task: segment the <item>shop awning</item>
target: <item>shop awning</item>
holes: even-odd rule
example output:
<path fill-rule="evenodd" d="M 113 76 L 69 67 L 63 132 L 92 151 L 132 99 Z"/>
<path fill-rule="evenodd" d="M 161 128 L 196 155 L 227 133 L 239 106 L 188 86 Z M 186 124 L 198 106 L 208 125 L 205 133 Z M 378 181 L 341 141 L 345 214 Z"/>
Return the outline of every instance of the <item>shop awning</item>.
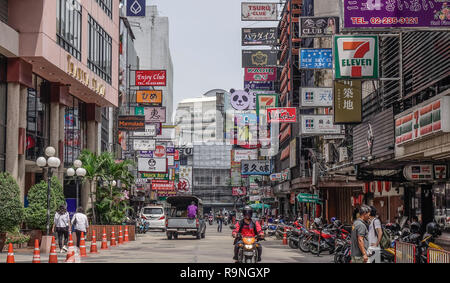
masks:
<path fill-rule="evenodd" d="M 252 204 L 249 206 L 253 209 L 262 209 L 262 204 L 260 203 L 254 203 L 256 204 Z M 267 204 L 264 204 L 264 208 L 269 208 L 269 210 L 271 206 Z"/>

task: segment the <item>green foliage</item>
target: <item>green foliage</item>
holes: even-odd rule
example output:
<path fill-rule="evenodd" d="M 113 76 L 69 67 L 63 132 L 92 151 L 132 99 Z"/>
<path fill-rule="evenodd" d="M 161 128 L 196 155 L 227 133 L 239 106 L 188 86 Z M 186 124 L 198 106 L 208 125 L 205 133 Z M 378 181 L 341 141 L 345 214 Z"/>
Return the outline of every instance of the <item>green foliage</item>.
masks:
<path fill-rule="evenodd" d="M 33 186 L 30 190 L 28 195 L 29 205 L 25 210 L 25 217 L 28 228 L 34 229 L 45 230 L 47 222 L 47 194 L 48 186 L 47 182 L 43 180 L 39 183 Z M 54 215 L 56 211 L 60 205 L 65 205 L 65 200 L 63 192 L 63 188 L 59 181 L 56 177 L 52 177 L 51 181 L 50 202 L 50 228 L 53 224 Z"/>
<path fill-rule="evenodd" d="M 19 228 L 17 227 L 12 231 L 7 233 L 7 235 L 5 243 L 6 244 L 12 243 L 13 244 L 20 244 L 27 243 L 30 239 L 30 237 L 31 236 L 20 233 Z"/>
<path fill-rule="evenodd" d="M 20 200 L 20 190 L 14 178 L 8 173 L 0 173 L 0 232 L 5 232 L 10 231 L 19 226 L 23 220 L 24 210 L 23 206 Z"/>

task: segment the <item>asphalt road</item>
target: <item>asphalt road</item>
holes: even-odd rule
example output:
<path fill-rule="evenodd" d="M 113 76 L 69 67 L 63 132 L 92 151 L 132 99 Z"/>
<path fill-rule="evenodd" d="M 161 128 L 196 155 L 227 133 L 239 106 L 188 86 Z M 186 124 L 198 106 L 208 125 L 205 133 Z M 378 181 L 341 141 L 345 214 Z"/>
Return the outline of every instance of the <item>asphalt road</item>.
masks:
<path fill-rule="evenodd" d="M 89 253 L 90 242 L 86 243 L 88 253 L 88 257 L 81 258 L 81 263 L 232 263 L 233 251 L 233 240 L 229 226 L 223 226 L 222 234 L 217 232 L 217 223 L 212 225 L 207 224 L 207 230 L 205 239 L 197 239 L 192 236 L 179 236 L 177 240 L 168 240 L 165 233 L 159 231 L 149 232 L 145 234 L 139 234 L 137 240 L 115 247 L 111 247 L 107 250 L 100 250 L 100 246 L 98 240 L 97 243 L 100 253 L 93 255 Z M 333 257 L 325 253 L 319 257 L 290 248 L 286 245 L 282 245 L 282 241 L 274 238 L 270 238 L 262 242 L 263 247 L 262 260 L 263 263 L 309 263 L 314 262 L 328 263 L 333 261 Z M 33 250 L 28 248 L 28 250 L 15 252 L 15 262 L 31 262 Z M 0 253 L 0 262 L 6 262 L 7 253 Z M 58 259 L 60 263 L 64 262 L 66 255 L 58 253 Z M 48 262 L 48 255 L 41 255 L 41 262 Z"/>

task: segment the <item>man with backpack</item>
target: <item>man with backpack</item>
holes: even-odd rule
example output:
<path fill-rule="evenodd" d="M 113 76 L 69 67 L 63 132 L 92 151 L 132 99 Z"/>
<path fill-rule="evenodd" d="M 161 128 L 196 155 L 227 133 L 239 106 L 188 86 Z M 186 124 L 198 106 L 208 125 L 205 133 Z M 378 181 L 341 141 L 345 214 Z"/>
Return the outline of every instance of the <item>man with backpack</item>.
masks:
<path fill-rule="evenodd" d="M 371 208 L 369 220 L 370 225 L 369 226 L 369 235 L 368 233 L 369 244 L 368 253 L 373 255 L 369 258 L 369 262 L 381 263 L 381 250 L 380 243 L 382 239 L 383 235 L 382 226 L 381 227 L 381 222 L 377 216 L 377 211 L 375 207 L 371 206 L 370 208 Z"/>
<path fill-rule="evenodd" d="M 239 244 L 243 243 L 241 238 L 235 237 L 240 234 L 244 237 L 256 237 L 257 235 L 261 238 L 264 238 L 264 233 L 259 222 L 254 222 L 252 219 L 253 209 L 249 206 L 245 206 L 243 210 L 243 215 L 244 219 L 236 223 L 235 228 L 232 233 L 232 235 L 235 239 L 234 244 L 234 255 L 233 259 L 237 261 L 238 260 Z M 261 261 L 262 248 L 260 244 L 257 247 L 258 253 L 258 257 L 257 262 Z"/>

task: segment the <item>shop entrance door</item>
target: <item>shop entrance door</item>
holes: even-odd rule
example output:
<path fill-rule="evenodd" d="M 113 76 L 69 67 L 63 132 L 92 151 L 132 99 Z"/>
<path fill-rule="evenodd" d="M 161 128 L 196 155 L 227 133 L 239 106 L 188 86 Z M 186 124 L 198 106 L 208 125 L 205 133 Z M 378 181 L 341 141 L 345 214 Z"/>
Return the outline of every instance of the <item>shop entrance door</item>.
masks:
<path fill-rule="evenodd" d="M 434 220 L 434 212 L 432 198 L 432 185 L 422 185 L 421 188 L 421 201 L 422 227 L 423 233 L 426 226 L 426 225 Z"/>

